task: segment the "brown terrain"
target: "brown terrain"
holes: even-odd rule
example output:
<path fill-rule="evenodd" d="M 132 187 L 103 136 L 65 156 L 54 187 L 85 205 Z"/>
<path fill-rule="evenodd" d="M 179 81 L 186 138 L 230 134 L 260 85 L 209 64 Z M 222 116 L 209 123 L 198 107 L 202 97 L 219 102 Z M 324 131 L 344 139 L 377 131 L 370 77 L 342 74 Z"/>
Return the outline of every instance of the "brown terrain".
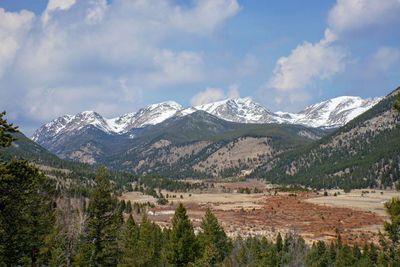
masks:
<path fill-rule="evenodd" d="M 388 200 L 397 193 L 382 194 L 377 192 L 364 193 L 361 197 L 362 191 L 345 194 L 341 192 L 339 196 L 334 197 L 333 192 L 329 192 L 330 196 L 324 196 L 320 193 L 302 192 L 278 192 L 275 196 L 275 190 L 259 181 L 254 180 L 244 182 L 224 183 L 215 184 L 214 191 L 203 193 L 197 192 L 177 193 L 164 191 L 163 195 L 175 196 L 168 198 L 170 203 L 164 206 L 157 205 L 153 208 L 148 209 L 149 218 L 163 227 L 169 227 L 174 210 L 179 202 L 183 203 L 188 210 L 188 214 L 197 230 L 206 208 L 210 207 L 219 220 L 229 236 L 243 236 L 254 235 L 265 236 L 271 239 L 275 238 L 278 232 L 284 234 L 291 231 L 302 235 L 306 242 L 311 243 L 317 240 L 335 240 L 337 236 L 335 232 L 338 228 L 344 243 L 361 245 L 372 241 L 377 243 L 378 239 L 377 232 L 382 229 L 382 225 L 385 219 L 383 211 L 382 198 Z M 154 198 L 138 192 L 125 193 L 121 198 L 133 202 L 155 202 Z M 236 193 L 236 189 L 245 187 L 263 189 L 263 193 L 252 194 Z M 140 222 L 141 214 L 134 214 L 135 220 Z"/>

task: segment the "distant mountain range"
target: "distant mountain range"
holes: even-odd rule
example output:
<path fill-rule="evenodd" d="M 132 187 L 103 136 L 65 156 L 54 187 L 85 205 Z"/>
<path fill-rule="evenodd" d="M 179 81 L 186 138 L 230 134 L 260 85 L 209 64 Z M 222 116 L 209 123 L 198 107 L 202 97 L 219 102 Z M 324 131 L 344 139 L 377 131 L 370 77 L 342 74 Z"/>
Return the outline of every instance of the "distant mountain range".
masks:
<path fill-rule="evenodd" d="M 280 112 L 273 113 L 249 98 L 237 99 L 229 99 L 196 107 L 184 108 L 174 102 L 168 102 L 152 105 L 133 113 L 112 119 L 106 119 L 95 112 L 83 112 L 73 116 L 63 116 L 41 127 L 35 134 L 35 140 L 60 158 L 94 164 L 104 163 L 108 168 L 139 174 L 159 173 L 171 178 L 192 178 L 229 177 L 242 176 L 264 178 L 273 183 L 301 184 L 317 188 L 336 188 L 395 187 L 400 189 L 400 115 L 393 111 L 392 106 L 400 87 L 382 99 L 361 99 L 357 97 L 340 97 L 313 105 L 296 114 Z M 28 159 L 42 165 L 72 166 L 76 169 L 83 170 L 92 168 L 69 161 L 62 161 L 35 143 L 21 135 L 11 148 L 5 149 L 0 157 L 8 159 L 15 157 Z"/>
<path fill-rule="evenodd" d="M 78 131 L 86 126 L 91 125 L 107 134 L 125 134 L 131 130 L 158 124 L 172 117 L 179 117 L 188 115 L 198 111 L 204 111 L 226 121 L 241 123 L 270 124 L 270 123 L 287 124 L 297 124 L 315 128 L 337 128 L 342 126 L 355 117 L 369 109 L 378 102 L 382 98 L 374 98 L 362 99 L 358 97 L 343 96 L 319 103 L 313 105 L 297 113 L 279 112 L 273 113 L 263 106 L 255 102 L 249 97 L 243 98 L 229 99 L 194 107 L 185 108 L 177 103 L 172 101 L 165 102 L 151 105 L 141 109 L 135 113 L 129 113 L 116 118 L 106 119 L 94 111 L 86 111 L 73 115 L 66 115 L 58 118 L 44 125 L 37 130 L 32 137 L 33 141 L 45 145 L 49 140 L 70 132 Z"/>
<path fill-rule="evenodd" d="M 109 167 L 135 173 L 164 173 L 171 177 L 208 177 L 238 175 L 248 173 L 283 152 L 303 147 L 322 137 L 335 128 L 341 126 L 377 103 L 381 98 L 365 99 L 354 97 L 340 97 L 313 105 L 296 114 L 281 112 L 274 113 L 249 98 L 228 99 L 200 106 L 185 108 L 173 101 L 150 105 L 134 113 L 130 113 L 116 118 L 108 119 L 93 111 L 86 111 L 73 115 L 66 115 L 44 125 L 35 132 L 32 140 L 44 147 L 61 158 L 93 164 L 105 163 Z"/>

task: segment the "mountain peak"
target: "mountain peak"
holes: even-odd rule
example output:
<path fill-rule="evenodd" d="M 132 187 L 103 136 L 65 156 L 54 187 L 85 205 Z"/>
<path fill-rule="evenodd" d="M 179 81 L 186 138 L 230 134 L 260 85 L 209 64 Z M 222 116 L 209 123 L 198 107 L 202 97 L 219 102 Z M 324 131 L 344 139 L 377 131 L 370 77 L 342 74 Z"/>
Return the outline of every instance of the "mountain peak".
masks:
<path fill-rule="evenodd" d="M 101 115 L 94 111 L 84 111 L 74 115 L 66 115 L 58 118 L 44 125 L 36 131 L 32 138 L 35 141 L 39 143 L 44 139 L 53 138 L 60 134 L 79 130 L 90 125 L 108 134 L 123 134 L 128 132 L 133 129 L 146 127 L 146 126 L 158 124 L 172 117 L 177 116 L 182 117 L 193 113 L 197 111 L 203 111 L 227 121 L 241 123 L 252 123 L 265 124 L 269 123 L 292 124 L 299 124 L 311 127 L 316 127 L 333 128 L 342 126 L 352 119 L 364 112 L 380 101 L 381 98 L 372 98 L 364 99 L 354 96 L 340 96 L 312 105 L 297 113 L 279 112 L 273 113 L 260 104 L 253 101 L 251 97 L 237 98 L 229 98 L 219 101 L 194 107 L 185 108 L 174 101 L 168 101 L 150 105 L 143 108 L 134 113 L 128 113 L 119 117 L 108 119 L 103 118 Z"/>

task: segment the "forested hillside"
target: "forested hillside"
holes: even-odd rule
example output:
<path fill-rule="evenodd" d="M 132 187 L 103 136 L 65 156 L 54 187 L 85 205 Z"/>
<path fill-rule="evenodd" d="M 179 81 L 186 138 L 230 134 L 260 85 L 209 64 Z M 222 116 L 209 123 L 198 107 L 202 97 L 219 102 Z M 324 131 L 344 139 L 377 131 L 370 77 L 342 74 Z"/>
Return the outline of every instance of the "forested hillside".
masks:
<path fill-rule="evenodd" d="M 398 186 L 399 182 L 400 123 L 398 113 L 394 111 L 392 107 L 397 95 L 398 88 L 369 110 L 357 117 L 341 128 L 308 146 L 282 154 L 266 163 L 250 176 L 263 177 L 274 183 L 296 183 L 318 188 L 333 188 L 337 187 L 344 188 L 379 187 Z"/>
<path fill-rule="evenodd" d="M 20 132 L 17 132 L 9 134 L 15 139 L 10 147 L 6 147 L 1 150 L 0 159 L 7 162 L 13 160 L 25 160 L 39 167 L 41 173 L 46 175 L 56 181 L 56 192 L 68 195 L 72 197 L 87 197 L 94 184 L 94 180 L 96 176 L 97 167 L 89 164 L 65 160 L 59 158 L 31 140 Z M 176 181 L 171 180 L 161 175 L 137 175 L 127 172 L 116 170 L 109 170 L 109 177 L 112 182 L 114 188 L 118 194 L 124 191 L 129 191 L 133 190 L 132 184 L 137 184 L 140 178 L 142 186 L 148 188 L 148 192 L 153 192 L 153 188 L 162 188 L 172 190 L 179 190 L 184 191 L 189 189 L 198 188 L 205 185 L 199 185 Z"/>

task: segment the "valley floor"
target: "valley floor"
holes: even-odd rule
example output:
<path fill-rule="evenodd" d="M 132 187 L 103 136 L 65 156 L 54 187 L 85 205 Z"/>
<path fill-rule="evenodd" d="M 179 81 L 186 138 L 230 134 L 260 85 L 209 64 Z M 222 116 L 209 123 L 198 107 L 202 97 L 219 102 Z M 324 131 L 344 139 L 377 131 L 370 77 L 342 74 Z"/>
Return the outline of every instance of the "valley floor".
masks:
<path fill-rule="evenodd" d="M 339 190 L 329 192 L 329 196 L 308 192 L 278 192 L 275 196 L 275 191 L 257 181 L 232 183 L 223 183 L 217 184 L 214 190 L 206 193 L 196 192 L 179 193 L 163 191 L 164 197 L 167 193 L 169 202 L 166 206 L 157 205 L 153 208 L 148 209 L 149 218 L 163 227 L 169 227 L 175 209 L 180 201 L 188 209 L 188 214 L 197 230 L 206 208 L 210 207 L 229 236 L 244 236 L 253 235 L 265 236 L 274 240 L 278 232 L 285 233 L 290 231 L 301 235 L 309 243 L 318 240 L 335 240 L 337 236 L 335 230 L 339 229 L 344 243 L 364 245 L 365 243 L 378 241 L 378 231 L 382 226 L 385 216 L 383 206 L 383 202 L 390 199 L 394 196 L 399 196 L 400 193 L 377 190 L 374 194 L 370 189 L 361 196 L 363 190 L 356 190 L 346 194 L 342 192 L 337 197 L 332 195 Z M 149 201 L 155 203 L 156 199 L 138 192 L 131 192 L 124 194 L 121 198 L 133 202 L 145 202 Z M 246 187 L 264 189 L 263 193 L 252 194 L 236 193 L 237 188 Z M 140 221 L 142 214 L 134 214 L 135 221 Z"/>

